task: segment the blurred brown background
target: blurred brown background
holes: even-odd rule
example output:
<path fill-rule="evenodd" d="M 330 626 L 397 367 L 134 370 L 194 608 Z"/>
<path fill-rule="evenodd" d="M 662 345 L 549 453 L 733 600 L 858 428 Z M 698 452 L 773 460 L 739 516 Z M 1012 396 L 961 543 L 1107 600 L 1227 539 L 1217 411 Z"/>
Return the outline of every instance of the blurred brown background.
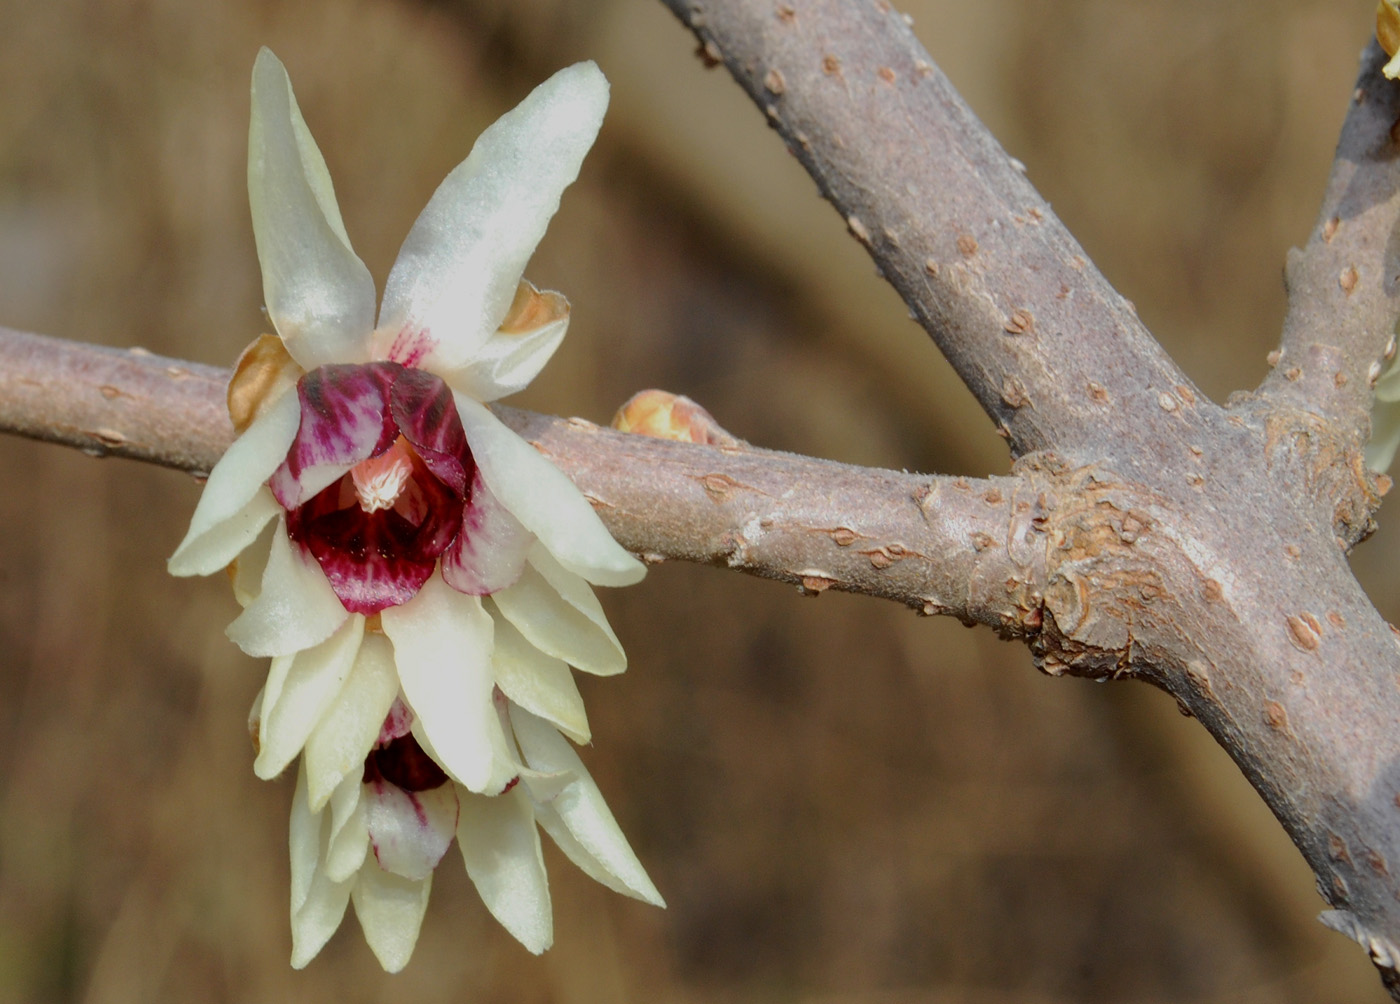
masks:
<path fill-rule="evenodd" d="M 441 868 L 416 958 L 400 977 L 380 974 L 352 919 L 306 972 L 288 968 L 286 825 L 291 783 L 254 780 L 244 714 L 266 671 L 221 636 L 235 606 L 223 581 L 171 581 L 163 562 L 182 535 L 199 489 L 184 475 L 18 441 L 0 441 L 0 726 L 0 1001 L 837 1002 L 1382 1002 L 1363 953 L 1313 920 L 1323 905 L 1299 856 L 1206 734 L 1146 687 L 1045 679 L 992 635 L 850 595 L 803 599 L 788 588 L 706 568 L 659 566 L 641 587 L 604 596 L 634 666 L 620 679 L 584 682 L 597 744 L 584 755 L 670 906 L 658 912 L 597 888 L 550 848 L 558 944 L 534 959 L 488 918 L 452 852 Z M 483 126 L 561 64 L 592 56 L 614 82 L 612 112 L 599 142 L 528 274 L 574 301 L 574 328 L 556 360 L 518 404 L 603 421 L 635 389 L 657 385 L 698 398 L 732 431 L 757 443 L 860 463 L 973 474 L 1006 470 L 1003 445 L 789 155 L 722 71 L 705 72 L 689 35 L 653 0 L 317 0 L 296 4 L 134 0 L 0 0 L 0 324 L 226 365 L 260 328 L 260 297 L 244 187 L 248 75 L 259 43 L 283 57 L 332 170 L 353 241 L 381 282 L 415 213 Z M 921 0 L 904 4 L 927 47 L 1199 385 L 1218 399 L 1260 380 L 1281 319 L 1283 253 L 1307 236 L 1372 14 L 1372 0 L 1193 0 L 1172 4 L 1094 0 Z M 1393 537 L 1382 532 L 1356 559 L 1384 613 L 1400 619 Z"/>

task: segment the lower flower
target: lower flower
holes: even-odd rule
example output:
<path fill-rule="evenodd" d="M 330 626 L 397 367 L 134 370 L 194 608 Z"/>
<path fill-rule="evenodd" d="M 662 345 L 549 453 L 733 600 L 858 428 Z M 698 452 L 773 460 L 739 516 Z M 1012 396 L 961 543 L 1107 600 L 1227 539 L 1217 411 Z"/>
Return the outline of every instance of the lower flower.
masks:
<path fill-rule="evenodd" d="M 359 774 L 344 777 L 317 807 L 312 777 L 322 766 L 310 745 L 301 762 L 290 824 L 292 964 L 299 969 L 313 959 L 340 924 L 348 905 L 352 903 L 368 943 L 385 970 L 396 973 L 406 965 L 415 946 L 430 894 L 432 875 L 455 838 L 467 871 L 489 911 L 529 950 L 539 954 L 553 943 L 552 912 L 539 835 L 541 825 L 567 855 L 590 876 L 617 891 L 655 905 L 665 905 L 618 828 L 597 787 L 568 742 L 553 725 L 515 705 L 497 691 L 495 705 L 509 735 L 518 773 L 498 796 L 479 795 L 453 782 L 414 736 L 415 716 L 396 699 Z"/>

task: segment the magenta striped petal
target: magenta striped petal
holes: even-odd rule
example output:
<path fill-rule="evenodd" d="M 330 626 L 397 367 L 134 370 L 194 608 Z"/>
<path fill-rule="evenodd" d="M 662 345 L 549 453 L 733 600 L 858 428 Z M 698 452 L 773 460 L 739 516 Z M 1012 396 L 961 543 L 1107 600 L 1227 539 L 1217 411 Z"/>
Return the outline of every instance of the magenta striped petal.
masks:
<path fill-rule="evenodd" d="M 325 366 L 306 374 L 298 384 L 301 424 L 287 457 L 269 484 L 288 511 L 288 533 L 314 555 L 344 607 L 351 612 L 371 614 L 406 602 L 416 594 L 462 528 L 462 514 L 475 468 L 452 393 L 439 377 L 391 362 Z"/>
<path fill-rule="evenodd" d="M 399 431 L 412 446 L 429 470 L 458 496 L 464 496 L 475 469 L 451 391 L 441 379 L 423 370 L 402 368 L 393 383 L 389 399 L 390 414 Z"/>
<path fill-rule="evenodd" d="M 370 845 L 381 869 L 410 879 L 421 880 L 429 876 L 445 854 L 455 835 L 459 809 L 455 786 L 447 784 L 410 793 L 381 778 L 366 782 L 363 791 Z"/>
<path fill-rule="evenodd" d="M 268 483 L 283 508 L 295 509 L 353 465 L 385 451 L 399 435 L 389 408 L 390 389 L 403 368 L 393 363 L 375 363 L 364 365 L 328 365 L 310 371 L 296 385 L 301 407 L 301 425 L 285 460 Z"/>
<path fill-rule="evenodd" d="M 461 529 L 452 545 L 442 556 L 443 579 L 453 588 L 464 594 L 482 596 L 491 594 L 516 583 L 523 571 L 528 551 L 535 538 L 486 487 L 477 471 L 473 479 L 471 494 L 463 512 Z"/>

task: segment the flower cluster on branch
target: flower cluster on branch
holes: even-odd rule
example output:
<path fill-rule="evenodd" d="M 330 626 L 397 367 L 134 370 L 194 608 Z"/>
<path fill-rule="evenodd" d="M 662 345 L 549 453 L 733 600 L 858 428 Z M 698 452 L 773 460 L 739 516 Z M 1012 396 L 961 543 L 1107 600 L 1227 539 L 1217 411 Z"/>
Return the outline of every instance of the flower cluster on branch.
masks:
<path fill-rule="evenodd" d="M 264 48 L 253 71 L 248 186 L 267 309 L 277 334 L 260 337 L 243 355 L 228 389 L 229 411 L 238 437 L 211 473 L 187 534 L 168 564 L 173 575 L 206 575 L 228 567 L 241 612 L 227 633 L 246 653 L 273 659 L 250 718 L 258 776 L 271 779 L 299 760 L 290 831 L 293 964 L 300 968 L 316 956 L 352 902 L 367 939 L 385 969 L 397 972 L 411 957 L 434 873 L 454 839 L 487 908 L 532 952 L 552 942 L 551 908 L 538 831 L 541 826 L 590 876 L 619 891 L 659 905 L 661 900 L 569 741 L 589 742 L 589 726 L 569 667 L 604 676 L 624 670 L 626 658 L 590 586 L 636 583 L 645 568 L 615 542 L 573 483 L 490 412 L 486 403 L 525 387 L 554 352 L 568 327 L 568 303 L 522 280 L 524 266 L 595 137 L 608 101 L 608 84 L 591 62 L 563 69 L 488 130 L 432 197 L 402 246 L 375 321 L 375 284 L 350 246 L 324 162 L 299 111 L 283 65 Z"/>

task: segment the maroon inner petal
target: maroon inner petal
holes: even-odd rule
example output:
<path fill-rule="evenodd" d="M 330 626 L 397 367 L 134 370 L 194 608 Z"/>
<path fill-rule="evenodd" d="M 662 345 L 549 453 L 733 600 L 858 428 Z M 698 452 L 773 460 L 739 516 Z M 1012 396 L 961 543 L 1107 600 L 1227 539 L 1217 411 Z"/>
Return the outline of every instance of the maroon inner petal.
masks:
<path fill-rule="evenodd" d="M 349 474 L 287 515 L 289 535 L 309 549 L 321 566 L 338 598 L 349 612 L 368 615 L 409 601 L 432 574 L 438 557 L 447 548 L 460 528 L 463 500 L 417 461 L 412 478 L 396 506 L 368 513 L 361 507 Z"/>
<path fill-rule="evenodd" d="M 363 782 L 370 783 L 382 779 L 408 792 L 417 792 L 438 788 L 449 780 L 440 766 L 428 756 L 410 733 L 392 741 L 386 746 L 371 751 L 365 763 Z"/>
<path fill-rule="evenodd" d="M 397 437 L 398 431 L 388 405 L 391 387 L 404 368 L 393 361 L 364 364 L 325 365 L 307 373 L 297 382 L 301 413 L 300 427 L 286 458 L 269 483 L 279 502 L 288 510 L 304 502 L 300 475 L 307 469 L 324 465 L 350 466 L 385 451 Z"/>
<path fill-rule="evenodd" d="M 441 379 L 422 370 L 401 369 L 389 392 L 389 409 L 398 428 L 435 476 L 461 496 L 469 495 L 469 485 L 475 468 L 451 391 Z"/>

